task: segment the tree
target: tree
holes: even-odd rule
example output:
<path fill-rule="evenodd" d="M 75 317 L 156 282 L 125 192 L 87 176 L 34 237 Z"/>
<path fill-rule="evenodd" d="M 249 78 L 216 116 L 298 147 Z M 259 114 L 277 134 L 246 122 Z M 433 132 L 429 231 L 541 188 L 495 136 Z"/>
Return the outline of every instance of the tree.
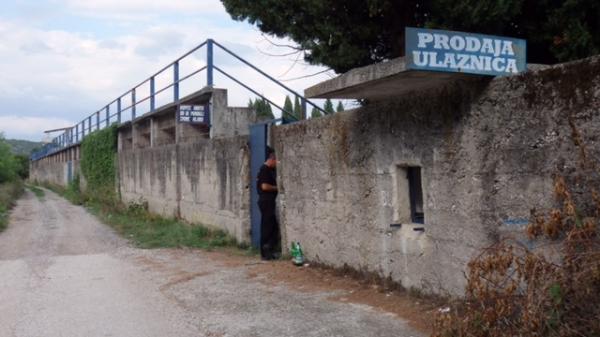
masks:
<path fill-rule="evenodd" d="M 335 111 L 333 105 L 333 104 L 330 99 L 326 99 L 324 106 L 324 110 L 326 115 L 330 115 L 334 113 L 335 113 Z"/>
<path fill-rule="evenodd" d="M 8 182 L 14 180 L 17 176 L 19 168 L 16 160 L 14 156 L 11 151 L 10 145 L 6 141 L 0 132 L 0 183 Z"/>
<path fill-rule="evenodd" d="M 302 106 L 300 103 L 299 97 L 297 96 L 295 96 L 294 105 L 294 117 L 298 120 L 302 120 Z"/>
<path fill-rule="evenodd" d="M 286 95 L 286 96 L 283 108 L 282 117 L 287 118 L 295 118 L 294 113 L 294 108 L 291 100 L 289 96 Z"/>
<path fill-rule="evenodd" d="M 336 112 L 341 112 L 345 110 L 343 105 L 341 101 L 338 101 L 338 106 L 337 104 Z"/>
<path fill-rule="evenodd" d="M 15 161 L 17 170 L 16 169 L 16 174 L 22 179 L 27 179 L 29 176 L 29 157 L 26 155 L 19 154 L 14 156 Z"/>
<path fill-rule="evenodd" d="M 324 116 L 322 114 L 317 108 L 313 107 L 312 111 L 311 112 L 311 118 L 316 118 Z"/>
<path fill-rule="evenodd" d="M 404 30 L 405 26 L 448 29 L 523 38 L 528 40 L 528 60 L 533 63 L 551 63 L 589 56 L 600 52 L 600 2 L 593 0 L 435 0 L 428 1 L 410 0 L 221 0 L 234 21 L 246 21 L 256 26 L 263 32 L 273 36 L 290 38 L 298 44 L 292 48 L 304 53 L 304 59 L 309 63 L 329 66 L 338 73 L 357 67 L 404 55 Z"/>
<path fill-rule="evenodd" d="M 260 99 L 258 98 L 255 100 L 253 102 L 251 98 L 249 102 L 247 107 L 252 108 L 255 110 L 257 119 L 260 120 L 268 120 L 273 119 L 275 118 L 272 111 L 271 105 L 263 98 Z"/>

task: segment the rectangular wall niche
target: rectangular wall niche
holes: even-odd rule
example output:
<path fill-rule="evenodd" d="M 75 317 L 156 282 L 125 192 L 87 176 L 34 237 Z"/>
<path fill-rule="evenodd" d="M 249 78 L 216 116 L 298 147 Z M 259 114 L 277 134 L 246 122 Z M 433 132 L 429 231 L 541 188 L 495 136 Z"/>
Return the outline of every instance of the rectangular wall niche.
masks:
<path fill-rule="evenodd" d="M 424 217 L 423 196 L 421 172 L 421 167 L 417 166 L 397 165 L 395 172 L 395 178 L 396 182 L 395 186 L 395 213 L 394 217 L 396 222 L 403 223 L 424 224 Z"/>

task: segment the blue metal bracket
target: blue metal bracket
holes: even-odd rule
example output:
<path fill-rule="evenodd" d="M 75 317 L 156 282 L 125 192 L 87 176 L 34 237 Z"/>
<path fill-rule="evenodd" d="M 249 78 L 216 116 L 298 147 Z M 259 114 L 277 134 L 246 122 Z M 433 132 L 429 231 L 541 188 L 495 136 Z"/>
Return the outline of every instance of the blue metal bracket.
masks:
<path fill-rule="evenodd" d="M 207 43 L 207 86 L 211 87 L 214 85 L 213 78 L 213 69 L 214 65 L 213 56 L 213 40 L 208 38 Z"/>
<path fill-rule="evenodd" d="M 179 100 L 179 63 L 177 60 L 173 65 L 173 94 L 174 100 L 175 102 Z"/>
<path fill-rule="evenodd" d="M 132 121 L 135 120 L 136 116 L 136 88 L 133 88 L 131 92 L 132 106 L 131 105 L 132 113 Z"/>
<path fill-rule="evenodd" d="M 155 77 L 151 77 L 150 80 L 150 111 L 154 111 L 155 109 Z"/>

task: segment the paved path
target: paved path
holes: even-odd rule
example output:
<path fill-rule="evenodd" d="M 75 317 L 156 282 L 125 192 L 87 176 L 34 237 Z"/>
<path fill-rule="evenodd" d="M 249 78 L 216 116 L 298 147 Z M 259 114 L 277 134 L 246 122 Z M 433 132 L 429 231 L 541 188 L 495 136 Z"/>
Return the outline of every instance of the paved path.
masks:
<path fill-rule="evenodd" d="M 140 336 L 245 336 L 416 336 L 423 336 L 409 327 L 405 321 L 367 306 L 328 300 L 336 293 L 329 291 L 301 292 L 248 273 L 259 262 L 254 258 L 245 258 L 192 250 L 144 250 L 133 248 L 106 226 L 100 223 L 82 207 L 72 205 L 48 190 L 42 201 L 28 191 L 12 213 L 9 228 L 0 235 L 0 337 L 111 336 L 135 337 Z"/>

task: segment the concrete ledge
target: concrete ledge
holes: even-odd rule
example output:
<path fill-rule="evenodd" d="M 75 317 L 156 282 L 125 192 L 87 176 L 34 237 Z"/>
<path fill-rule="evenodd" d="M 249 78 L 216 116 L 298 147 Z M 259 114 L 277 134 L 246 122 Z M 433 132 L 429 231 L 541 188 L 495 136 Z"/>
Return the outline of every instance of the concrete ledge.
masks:
<path fill-rule="evenodd" d="M 460 80 L 481 78 L 483 76 L 470 74 L 428 71 L 407 70 L 404 56 L 387 61 L 351 70 L 335 78 L 310 87 L 305 90 L 305 97 L 310 98 L 364 99 L 375 101 L 395 96 L 406 94 L 410 92 L 438 87 L 454 81 Z M 546 67 L 541 65 L 527 65 L 530 70 L 540 69 Z"/>
<path fill-rule="evenodd" d="M 419 71 L 407 70 L 404 57 L 400 57 L 388 61 L 353 69 L 333 79 L 320 83 L 305 90 L 305 96 L 309 98 L 329 98 L 378 100 L 407 93 L 416 90 L 420 90 L 439 86 L 445 83 L 459 79 L 472 78 L 479 76 L 456 73 Z"/>

